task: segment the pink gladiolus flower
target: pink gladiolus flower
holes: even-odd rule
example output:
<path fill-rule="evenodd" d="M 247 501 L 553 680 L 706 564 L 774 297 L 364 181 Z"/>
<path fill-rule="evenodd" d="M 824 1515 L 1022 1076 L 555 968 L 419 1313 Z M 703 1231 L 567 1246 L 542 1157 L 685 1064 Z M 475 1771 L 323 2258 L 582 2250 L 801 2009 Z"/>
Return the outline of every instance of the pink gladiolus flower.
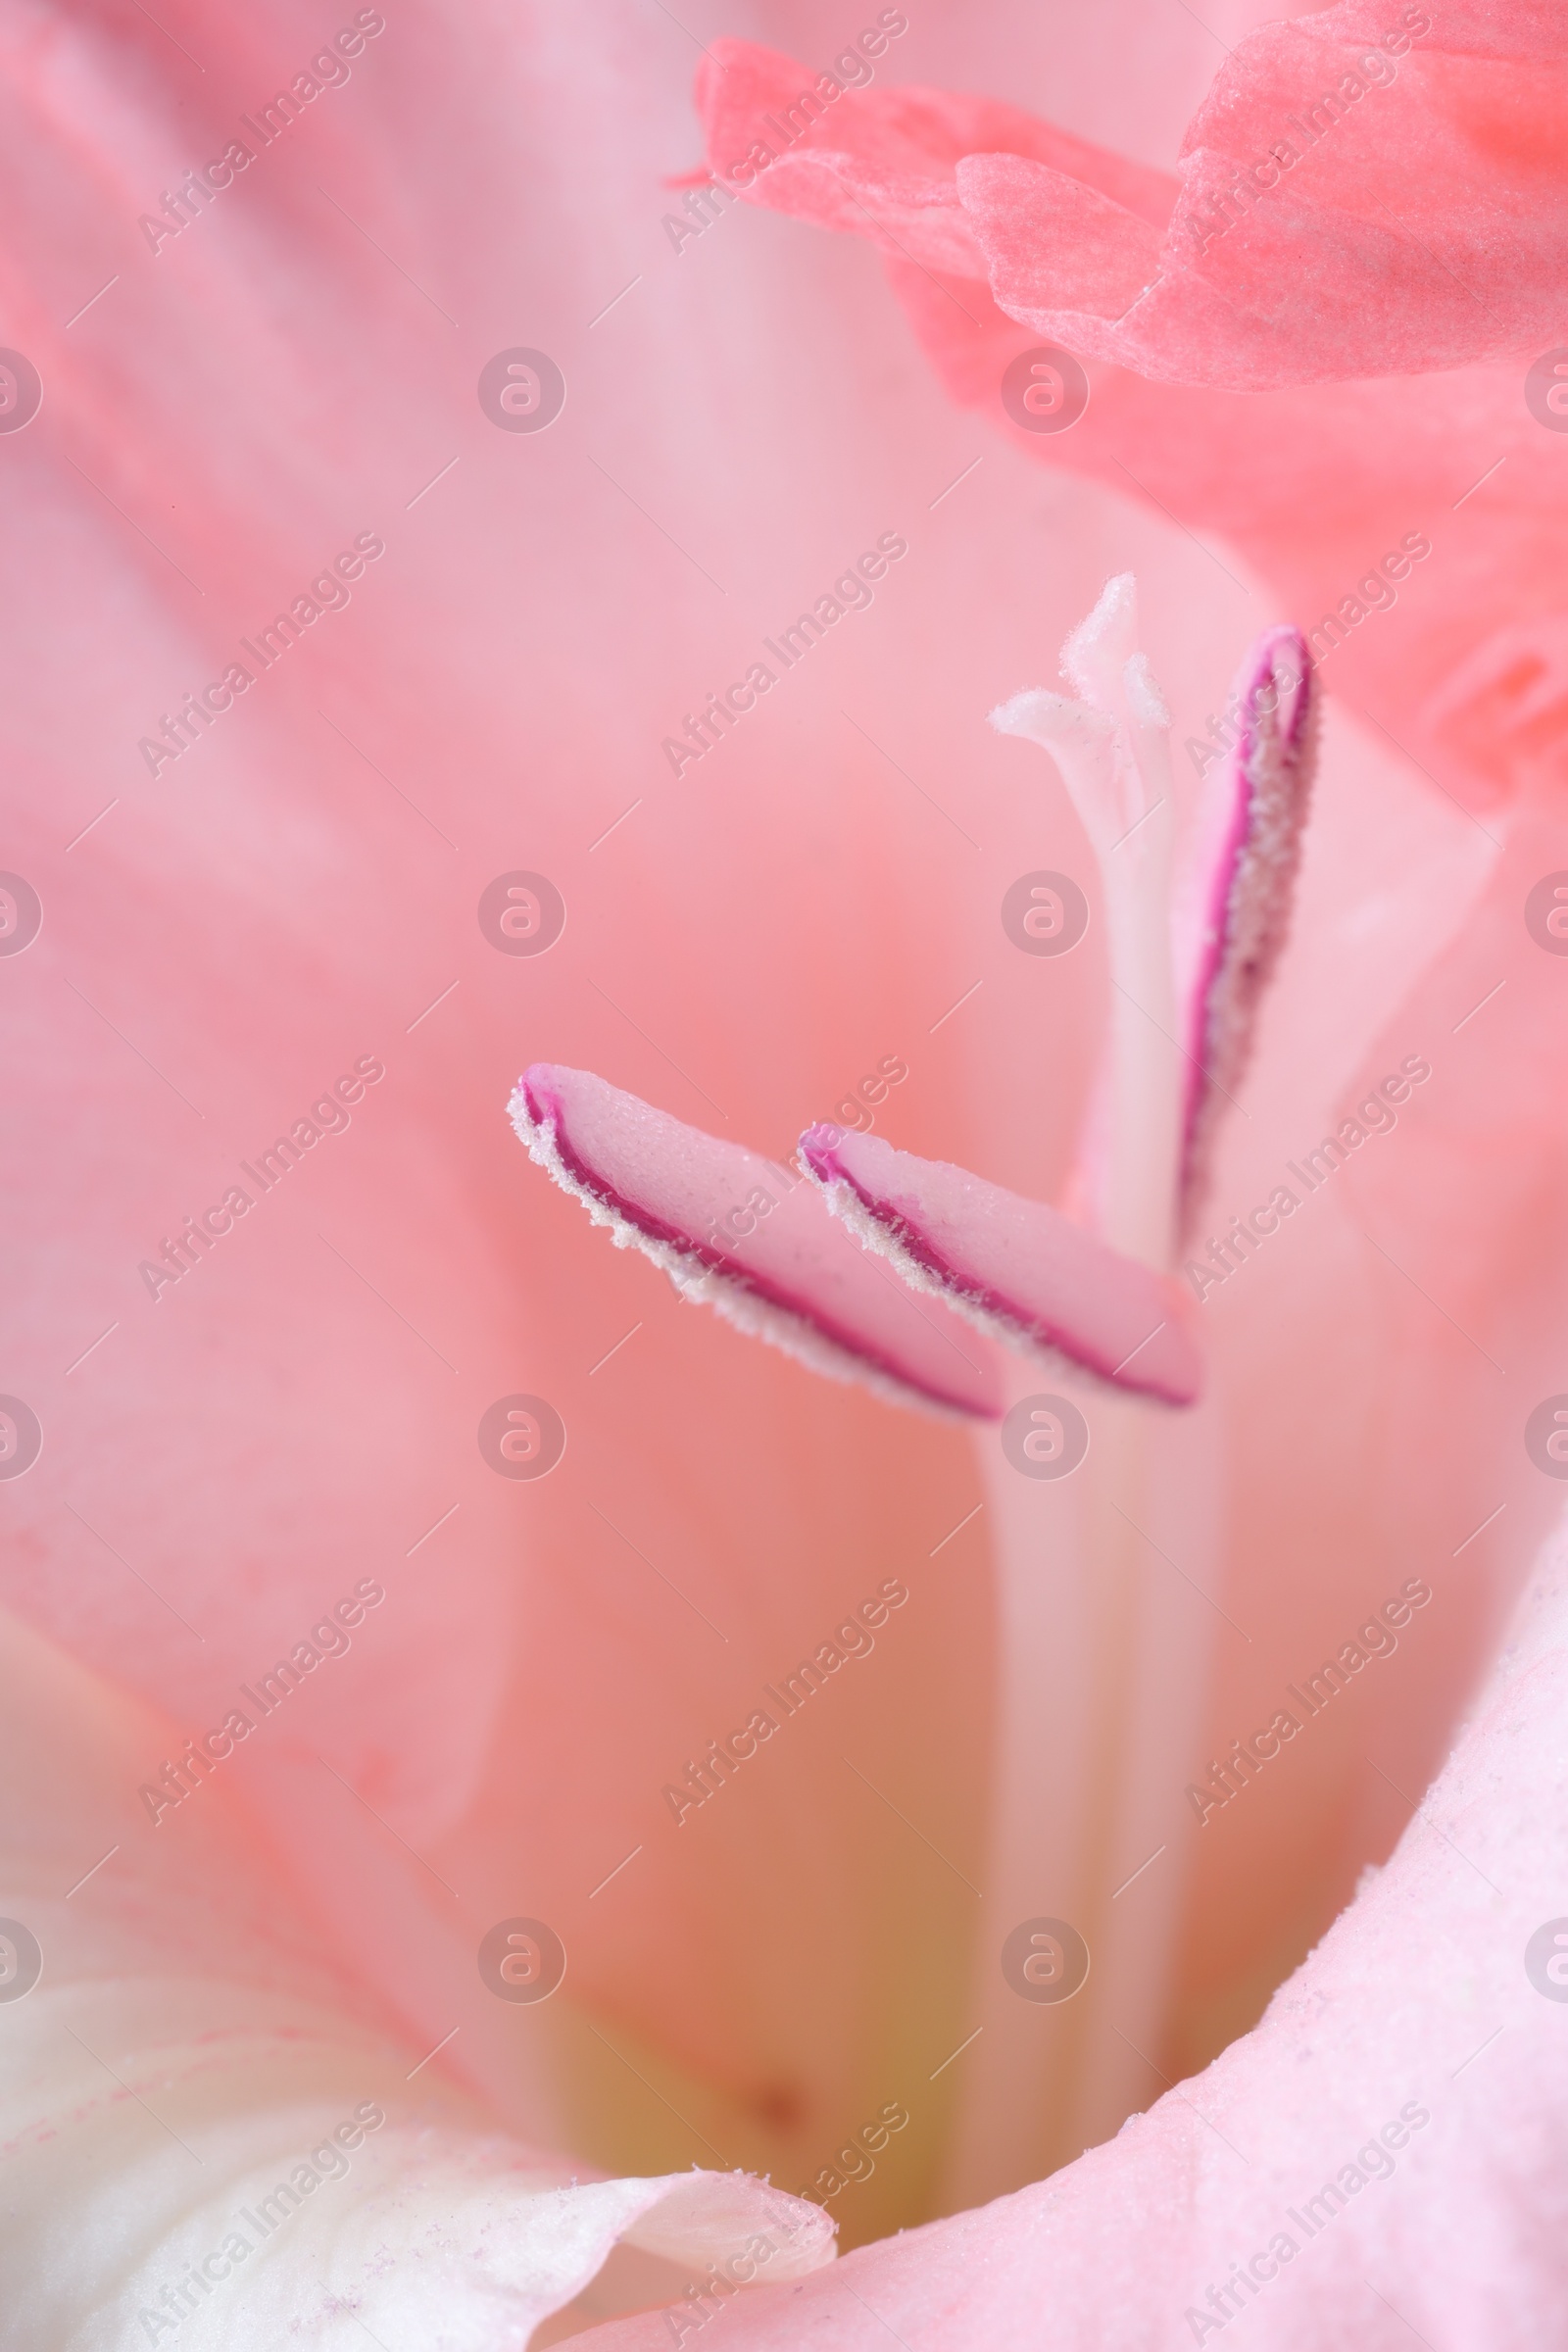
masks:
<path fill-rule="evenodd" d="M 1516 5 L 1215 24 L 1134 1 L 934 23 L 876 8 L 817 66 L 624 9 L 598 45 L 544 9 L 51 8 L 26 0 L 0 37 L 11 220 L 0 328 L 0 459 L 12 521 L 0 973 L 8 1046 L 0 1587 L 0 2301 L 7 2352 L 611 2346 L 1172 2344 L 1540 2344 L 1561 2304 L 1563 1460 L 1561 783 L 1568 722 L 1556 337 L 1563 235 L 1559 27 Z M 1002 388 L 1047 343 L 1083 368 L 1089 405 L 1065 432 Z M 878 247 L 921 346 L 911 352 L 860 239 Z"/>

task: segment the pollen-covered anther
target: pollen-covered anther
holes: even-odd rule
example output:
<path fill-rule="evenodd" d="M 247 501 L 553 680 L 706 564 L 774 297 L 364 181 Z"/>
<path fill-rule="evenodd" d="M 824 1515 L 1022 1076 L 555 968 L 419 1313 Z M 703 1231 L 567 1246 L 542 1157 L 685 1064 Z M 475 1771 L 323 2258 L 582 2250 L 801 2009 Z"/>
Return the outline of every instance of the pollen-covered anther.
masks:
<path fill-rule="evenodd" d="M 1210 770 L 1202 789 L 1175 908 L 1174 929 L 1178 994 L 1188 1065 L 1184 1107 L 1181 1189 L 1183 1229 L 1189 1231 L 1201 1206 L 1217 1124 L 1233 1101 L 1250 1057 L 1260 1005 L 1286 941 L 1316 759 L 1318 696 L 1308 646 L 1299 629 L 1283 625 L 1265 632 L 1250 651 L 1239 671 L 1229 707 L 1236 712 L 1236 741 L 1227 759 Z"/>
<path fill-rule="evenodd" d="M 534 1159 L 623 1248 L 634 1248 L 660 1265 L 686 1299 L 710 1305 L 727 1321 L 833 1379 L 858 1381 L 892 1401 L 992 1419 L 1004 1409 L 996 1352 L 950 1309 L 926 1305 L 856 1247 L 801 1173 L 693 1128 L 587 1072 L 536 1063 L 521 1077 L 509 1106 L 514 1129 Z"/>
<path fill-rule="evenodd" d="M 801 1140 L 801 1159 L 833 1210 L 867 1249 L 888 1259 L 909 1285 L 944 1300 L 976 1326 L 1056 1368 L 1171 1404 L 1191 1404 L 1201 1390 L 1202 1362 L 1191 1329 L 1191 1301 L 1171 1278 L 1119 1253 L 1050 1205 L 1022 1198 L 952 1164 L 921 1159 L 875 1137 L 824 1125 L 808 1130 Z"/>

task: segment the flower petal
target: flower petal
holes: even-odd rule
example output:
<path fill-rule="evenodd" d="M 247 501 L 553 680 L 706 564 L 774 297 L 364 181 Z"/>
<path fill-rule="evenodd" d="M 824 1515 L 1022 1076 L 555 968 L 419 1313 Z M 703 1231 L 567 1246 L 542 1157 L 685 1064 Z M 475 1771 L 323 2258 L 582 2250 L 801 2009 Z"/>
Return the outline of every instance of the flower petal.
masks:
<path fill-rule="evenodd" d="M 1162 242 L 1151 223 L 1065 172 L 1012 154 L 980 154 L 959 159 L 955 181 L 998 305 L 1010 316 L 1035 328 L 1049 315 L 1053 334 L 1091 354 L 1160 275 Z"/>
<path fill-rule="evenodd" d="M 1029 1200 L 949 1163 L 921 1159 L 875 1137 L 819 1125 L 802 1137 L 801 1155 L 833 1209 L 869 1249 L 890 1259 L 912 1286 L 948 1301 L 977 1327 L 1114 1385 L 1180 1405 L 1195 1401 L 1201 1388 L 1201 1362 L 1182 1292 L 1174 1282 L 1111 1249 L 1051 1206 Z"/>
<path fill-rule="evenodd" d="M 852 92 L 824 106 L 812 71 L 784 55 L 744 40 L 715 40 L 697 74 L 695 94 L 714 175 L 749 199 L 823 225 L 868 234 L 889 254 L 934 270 L 983 277 L 986 269 L 956 184 L 956 168 L 963 156 L 993 152 L 1036 162 L 1079 194 L 1080 218 L 1092 216 L 1094 190 L 1157 229 L 1169 217 L 1176 181 L 989 98 L 914 86 Z"/>
<path fill-rule="evenodd" d="M 1352 1904 L 1274 1999 L 1258 2028 L 1072 2165 L 1020 2193 L 857 2252 L 779 2301 L 760 2297 L 733 2316 L 724 2342 L 748 2352 L 871 2352 L 895 2337 L 915 2352 L 960 2345 L 1034 2346 L 1049 2311 L 1051 2341 L 1077 2348 L 1210 2342 L 1245 2313 L 1248 2342 L 1271 2352 L 1311 2352 L 1331 2342 L 1390 2352 L 1404 2344 L 1527 2346 L 1558 2335 L 1564 2278 L 1561 2115 L 1568 2088 L 1568 2035 L 1546 1962 L 1568 1948 L 1561 1909 L 1568 1871 L 1568 1572 L 1560 1534 L 1475 1718 L 1384 1869 L 1367 1871 Z M 582 2352 L 645 2352 L 671 2339 L 666 2315 L 645 2315 L 590 2332 Z"/>
<path fill-rule="evenodd" d="M 1240 43 L 1188 128 L 1181 164 L 1183 188 L 1166 244 L 1167 277 L 1139 331 L 1146 372 L 1243 388 L 1451 368 L 1557 340 L 1568 244 L 1568 165 L 1559 131 L 1568 85 L 1568 39 L 1561 16 L 1529 0 L 1465 0 L 1433 18 L 1411 10 L 1396 22 L 1355 0 L 1317 15 L 1271 23 Z M 1281 286 L 1298 298 L 1282 311 Z"/>
<path fill-rule="evenodd" d="M 849 92 L 743 190 L 753 201 L 861 231 L 881 251 L 893 289 L 950 397 L 998 427 L 1016 451 L 1142 499 L 1197 536 L 1217 532 L 1270 582 L 1277 613 L 1299 617 L 1332 664 L 1335 692 L 1469 809 L 1568 775 L 1568 644 L 1557 563 L 1564 504 L 1558 446 L 1520 397 L 1527 356 L 1546 374 L 1559 332 L 1553 241 L 1563 235 L 1562 162 L 1544 128 L 1561 109 L 1563 30 L 1552 18 L 1511 2 L 1429 27 L 1277 183 L 1200 252 L 1217 175 L 1238 173 L 1290 136 L 1285 118 L 1308 102 L 1398 26 L 1342 11 L 1271 24 L 1243 40 L 1194 121 L 1180 181 L 1084 147 L 1077 162 L 1052 127 L 976 98 L 924 89 Z M 1004 404 L 1003 380 L 1045 338 L 1084 356 L 1092 398 L 1072 431 L 1027 431 Z M 1078 278 L 1090 192 L 1165 236 L 1159 282 L 1127 310 L 1125 271 L 1105 259 L 1099 306 Z M 884 150 L 897 122 L 901 172 L 945 222 L 946 263 L 920 245 L 893 208 Z M 1053 249 L 1060 174 L 1082 184 L 1068 250 Z M 1441 546 L 1447 590 L 1420 565 Z M 744 75 L 748 54 L 725 53 L 731 78 Z M 710 147 L 715 172 L 737 151 Z"/>
<path fill-rule="evenodd" d="M 1242 390 L 1453 368 L 1553 341 L 1568 252 L 1562 147 L 1552 131 L 1564 105 L 1568 40 L 1529 2 L 1450 12 L 1440 29 L 1387 28 L 1354 0 L 1317 16 L 1268 24 L 1237 45 L 1188 130 L 1178 182 L 1125 165 L 1007 109 L 926 90 L 845 94 L 827 122 L 807 69 L 734 42 L 698 79 L 715 170 L 752 135 L 774 157 L 755 177 L 756 199 L 834 226 L 856 227 L 924 268 L 985 277 L 1001 310 L 1041 335 L 1158 380 Z M 754 128 L 763 96 L 775 112 L 770 130 Z"/>
<path fill-rule="evenodd" d="M 474 2352 L 526 2344 L 532 2328 L 582 2294 L 619 2244 L 639 2249 L 644 2288 L 608 2307 L 634 2308 L 751 2251 L 753 2275 L 797 2279 L 833 2255 L 833 2225 L 821 2211 L 746 2175 L 697 2172 L 615 2180 L 510 2134 L 445 2075 L 437 2053 L 402 2045 L 376 1986 L 349 1982 L 316 1956 L 317 1930 L 226 1782 L 200 1783 L 175 1818 L 151 1822 L 135 1785 L 161 1749 L 178 1746 L 173 1727 L 0 1613 L 0 1771 L 29 1801 L 10 1808 L 0 1857 L 0 2097 L 9 2164 L 0 2291 L 17 2352 L 111 2352 L 170 2340 L 198 2313 L 200 2339 L 250 2352 L 284 2342 L 334 2352 L 367 2338 Z M 451 2008 L 472 2032 L 484 1993 L 467 1944 L 446 1989 Z M 60 1862 L 109 1847 L 68 1892 Z"/>
<path fill-rule="evenodd" d="M 594 1222 L 611 1226 L 617 1247 L 635 1246 L 662 1267 L 684 1297 L 710 1304 L 737 1328 L 761 1338 L 830 1377 L 862 1381 L 896 1402 L 911 1400 L 995 1419 L 1002 1409 L 996 1367 L 946 1310 L 919 1306 L 835 1229 L 818 1197 L 796 1177 L 744 1147 L 708 1136 L 588 1073 L 536 1063 L 521 1078 L 510 1105 L 514 1126 L 531 1156 L 588 1207 Z"/>

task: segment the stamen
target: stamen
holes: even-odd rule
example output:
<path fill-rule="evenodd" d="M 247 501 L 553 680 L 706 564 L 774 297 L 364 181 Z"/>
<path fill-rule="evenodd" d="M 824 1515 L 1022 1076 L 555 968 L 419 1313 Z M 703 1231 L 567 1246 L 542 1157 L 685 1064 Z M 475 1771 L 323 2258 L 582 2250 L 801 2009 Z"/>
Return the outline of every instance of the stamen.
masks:
<path fill-rule="evenodd" d="M 1189 1057 L 1183 1123 L 1182 1228 L 1189 1231 L 1202 1204 L 1216 1129 L 1250 1062 L 1261 1002 L 1285 943 L 1315 764 L 1318 696 L 1308 647 L 1299 629 L 1281 625 L 1264 633 L 1244 660 L 1229 705 L 1237 713 L 1237 739 L 1231 755 L 1205 780 L 1173 923 L 1184 1039 Z"/>
<path fill-rule="evenodd" d="M 1054 1208 L 1020 1197 L 952 1164 L 920 1158 L 878 1138 L 824 1125 L 806 1131 L 799 1157 L 834 1211 L 867 1248 L 888 1259 L 911 1287 L 944 1299 L 967 1320 L 1055 1369 L 1181 1406 L 1193 1402 L 1201 1389 L 1202 1363 L 1191 1331 L 1191 1298 L 1171 1279 L 1118 1253 Z"/>
<path fill-rule="evenodd" d="M 712 1306 L 725 1319 L 832 1378 L 858 1380 L 891 1401 L 993 1419 L 1004 1409 L 993 1350 L 946 1305 L 918 1299 L 837 1226 L 814 1186 L 741 1146 L 709 1136 L 584 1072 L 536 1063 L 521 1077 L 509 1106 L 514 1129 L 532 1156 L 623 1248 L 633 1246 L 662 1267 L 684 1298 Z"/>

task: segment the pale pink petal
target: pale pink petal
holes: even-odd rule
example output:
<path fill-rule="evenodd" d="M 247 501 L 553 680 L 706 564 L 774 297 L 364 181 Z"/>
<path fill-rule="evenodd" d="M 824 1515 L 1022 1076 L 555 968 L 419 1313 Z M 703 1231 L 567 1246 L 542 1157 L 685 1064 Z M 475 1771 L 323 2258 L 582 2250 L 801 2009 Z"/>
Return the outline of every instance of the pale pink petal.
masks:
<path fill-rule="evenodd" d="M 421 2055 L 453 2023 L 420 1933 L 424 1900 L 449 1901 L 403 1838 L 494 1917 L 515 1907 L 518 1865 L 575 1953 L 563 2000 L 659 2059 L 667 2107 L 582 2027 L 556 2082 L 541 2087 L 500 2034 L 469 2067 L 523 2135 L 651 2175 L 722 2158 L 797 2185 L 839 2113 L 876 2095 L 888 2049 L 931 2031 L 930 1981 L 889 1992 L 911 1932 L 954 2001 L 972 1896 L 875 1869 L 884 1809 L 840 1759 L 844 1747 L 959 1858 L 985 1816 L 984 1521 L 941 1555 L 874 1656 L 834 1683 L 832 1729 L 677 1831 L 660 1787 L 974 1505 L 965 1428 L 888 1410 L 695 1313 L 524 1166 L 499 1111 L 532 1038 L 655 1099 L 675 1081 L 626 1012 L 721 1099 L 737 1133 L 780 1150 L 894 1047 L 916 1052 L 907 1091 L 940 1103 L 963 1055 L 962 1021 L 926 1029 L 974 978 L 960 933 L 935 943 L 906 922 L 949 866 L 944 819 L 895 822 L 903 781 L 846 720 L 915 705 L 927 627 L 969 661 L 1015 608 L 1015 573 L 990 576 L 956 638 L 943 565 L 908 559 L 750 721 L 676 787 L 659 746 L 687 704 L 735 675 L 741 600 L 814 593 L 907 510 L 902 490 L 845 528 L 839 487 L 800 477 L 809 408 L 758 465 L 760 331 L 742 397 L 705 368 L 626 440 L 624 394 L 724 336 L 756 266 L 745 218 L 677 259 L 660 232 L 661 176 L 693 147 L 685 36 L 658 13 L 622 27 L 609 83 L 585 74 L 541 2 L 394 22 L 261 164 L 154 256 L 136 218 L 194 160 L 191 107 L 252 109 L 323 36 L 302 0 L 258 23 L 153 3 L 207 77 L 139 11 L 12 12 L 2 171 L 32 225 L 7 263 L 28 285 L 4 338 L 36 356 L 49 389 L 35 423 L 0 444 L 39 558 L 3 635 L 12 723 L 30 790 L 3 860 L 39 884 L 44 933 L 1 971 L 11 1039 L 13 1232 L 8 1386 L 36 1403 L 47 1435 L 37 1470 L 1 1490 L 7 1598 L 84 1656 L 200 1729 L 372 1568 L 390 1595 L 353 1650 L 267 1728 L 300 1772 L 268 1791 L 294 1869 L 352 1967 L 373 1966 Z M 153 779 L 137 738 L 368 526 L 389 550 L 219 724 Z M 154 1303 L 136 1266 L 372 1048 L 389 1073 L 210 1256 Z M 480 363 L 521 334 L 520 309 L 571 378 L 564 414 L 537 440 L 498 432 L 474 396 Z M 564 939 L 534 963 L 501 956 L 474 916 L 493 875 L 520 861 L 556 878 L 571 910 Z M 535 1488 L 498 1478 L 474 1439 L 494 1398 L 542 1390 L 571 1431 L 563 1472 Z M 585 325 L 640 265 L 598 277 L 624 238 L 646 238 L 655 267 L 601 325 Z M 989 676 L 918 711 L 972 742 Z M 834 437 L 858 471 L 888 442 L 885 403 Z M 596 564 L 591 626 L 575 594 L 587 488 Z M 896 2227 L 908 2184 L 877 2180 L 860 2206 Z M 942 2125 L 922 2111 L 906 2138 L 929 2179 Z M 791 811 L 759 860 L 752 829 L 764 804 Z M 461 154 L 432 91 L 466 91 Z M 911 377 L 892 430 L 929 405 Z M 764 1052 L 756 1006 L 782 989 Z M 865 318 L 868 371 L 887 332 Z M 798 1838 L 811 1869 L 776 1867 Z"/>
<path fill-rule="evenodd" d="M 1069 2352 L 1137 2352 L 1230 2339 L 1270 2352 L 1399 2352 L 1418 2340 L 1445 2352 L 1527 2352 L 1560 2337 L 1568 2179 L 1561 2161 L 1563 2104 L 1568 2098 L 1568 1561 L 1560 1535 L 1473 1721 L 1384 1869 L 1367 1871 L 1355 1901 L 1273 2000 L 1256 2029 L 1061 2173 L 1017 2194 L 860 2251 L 776 2301 L 760 2299 L 726 2319 L 722 2342 L 753 2352 L 876 2352 L 895 2337 L 915 2352 L 1033 2352 L 1045 2340 Z M 591 2332 L 584 2352 L 642 2352 L 674 2340 L 667 2318 L 647 2316 Z"/>
<path fill-rule="evenodd" d="M 859 1380 L 890 1397 L 994 1418 L 1002 1409 L 995 1365 L 948 1310 L 919 1305 L 836 1228 L 817 1194 L 798 1176 L 738 1145 L 711 1138 L 588 1073 L 536 1063 L 521 1078 L 510 1105 L 514 1126 L 533 1158 L 588 1207 L 594 1222 L 609 1226 L 617 1247 L 636 1247 L 662 1266 L 684 1297 L 711 1305 L 739 1329 L 766 1341 L 832 1378 Z"/>
<path fill-rule="evenodd" d="M 833 2225 L 818 2210 L 746 2175 L 697 2172 L 617 2180 L 514 2136 L 453 2081 L 440 2057 L 404 2040 L 369 1973 L 357 1982 L 325 1962 L 279 1861 L 258 1845 L 240 1800 L 244 1756 L 221 1758 L 180 1809 L 153 1822 L 137 1787 L 181 1743 L 172 1724 L 116 1691 L 0 1613 L 0 1772 L 28 1801 L 9 1809 L 0 1858 L 0 2101 L 5 2117 L 6 2230 L 0 2236 L 0 2303 L 17 2352 L 107 2352 L 195 2339 L 257 2352 L 287 2342 L 329 2352 L 371 2338 L 473 2352 L 525 2345 L 533 2328 L 588 2289 L 618 2247 L 637 2249 L 621 2309 L 668 2297 L 753 2247 L 752 2276 L 797 2278 L 833 2255 Z M 480 1984 L 472 1956 L 483 1923 L 476 1919 L 446 1988 L 455 2037 L 505 2020 L 548 2031 L 544 2008 L 503 2007 Z"/>
<path fill-rule="evenodd" d="M 922 1159 L 874 1137 L 819 1125 L 801 1138 L 802 1158 L 832 1208 L 870 1250 L 889 1259 L 911 1286 L 946 1300 L 981 1330 L 1020 1344 L 1053 1362 L 1169 1403 L 1191 1403 L 1201 1389 L 1201 1358 L 1191 1327 L 1190 1304 L 1176 1283 L 1108 1247 L 1047 1203 L 1031 1201 L 949 1163 Z"/>
<path fill-rule="evenodd" d="M 1201 1205 L 1214 1125 L 1232 1104 L 1250 1058 L 1259 1008 L 1286 941 L 1315 764 L 1319 696 L 1306 644 L 1299 630 L 1281 626 L 1265 633 L 1243 662 L 1226 709 L 1236 743 L 1226 759 L 1213 764 L 1195 816 L 1190 850 L 1172 917 L 1179 1002 L 1189 1058 L 1183 1176 L 1183 1204 L 1189 1217 Z"/>

